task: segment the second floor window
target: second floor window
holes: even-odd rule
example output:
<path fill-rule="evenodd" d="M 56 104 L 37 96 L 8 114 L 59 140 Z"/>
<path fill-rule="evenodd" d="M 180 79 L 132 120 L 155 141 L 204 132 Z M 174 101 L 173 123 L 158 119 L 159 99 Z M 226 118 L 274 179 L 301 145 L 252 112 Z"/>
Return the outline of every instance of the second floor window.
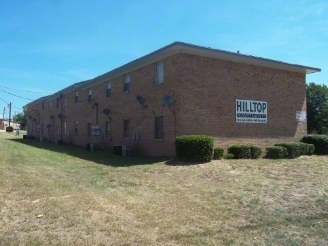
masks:
<path fill-rule="evenodd" d="M 155 79 L 155 84 L 162 84 L 164 81 L 164 63 L 163 61 L 156 63 Z"/>
<path fill-rule="evenodd" d="M 78 91 L 75 91 L 75 102 L 78 102 Z"/>
<path fill-rule="evenodd" d="M 92 89 L 89 89 L 88 92 L 88 101 L 91 102 L 92 100 Z"/>
<path fill-rule="evenodd" d="M 107 83 L 106 94 L 107 97 L 111 97 L 111 83 L 109 83 L 111 82 Z"/>
<path fill-rule="evenodd" d="M 124 81 L 123 88 L 123 92 L 129 92 L 130 90 L 130 76 L 131 75 L 127 74 L 125 75 L 124 76 Z"/>

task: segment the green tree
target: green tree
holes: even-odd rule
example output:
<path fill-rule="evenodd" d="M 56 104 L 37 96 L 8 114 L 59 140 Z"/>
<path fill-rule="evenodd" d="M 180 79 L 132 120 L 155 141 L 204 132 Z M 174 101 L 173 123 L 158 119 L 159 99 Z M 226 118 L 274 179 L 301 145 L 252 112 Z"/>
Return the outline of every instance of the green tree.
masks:
<path fill-rule="evenodd" d="M 313 83 L 311 83 L 306 85 L 307 108 L 307 121 L 308 133 L 313 133 L 328 134 L 328 87 L 325 85 L 320 85 Z"/>
<path fill-rule="evenodd" d="M 13 118 L 14 121 L 18 123 L 20 123 L 26 125 L 27 121 L 27 115 L 26 111 L 22 111 L 24 112 L 17 113 Z"/>

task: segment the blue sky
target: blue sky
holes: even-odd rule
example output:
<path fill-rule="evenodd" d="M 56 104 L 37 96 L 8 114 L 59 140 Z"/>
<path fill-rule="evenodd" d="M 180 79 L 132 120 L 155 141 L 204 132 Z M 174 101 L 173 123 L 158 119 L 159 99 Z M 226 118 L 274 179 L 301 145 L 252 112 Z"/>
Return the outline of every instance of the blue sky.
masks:
<path fill-rule="evenodd" d="M 328 0 L 300 0 L 296 1 L 276 0 L 257 1 L 251 0 L 188 0 L 161 1 L 157 0 L 87 0 L 36 0 L 32 1 L 16 0 L 1 0 L 0 8 L 0 116 L 9 101 L 13 104 L 12 112 L 22 112 L 22 107 L 33 99 L 53 93 L 73 83 L 89 79 L 104 73 L 175 41 L 180 41 L 234 52 L 238 50 L 242 53 L 297 64 L 320 68 L 323 72 L 307 75 L 307 81 L 328 85 Z M 4 116 L 8 118 L 8 107 Z"/>

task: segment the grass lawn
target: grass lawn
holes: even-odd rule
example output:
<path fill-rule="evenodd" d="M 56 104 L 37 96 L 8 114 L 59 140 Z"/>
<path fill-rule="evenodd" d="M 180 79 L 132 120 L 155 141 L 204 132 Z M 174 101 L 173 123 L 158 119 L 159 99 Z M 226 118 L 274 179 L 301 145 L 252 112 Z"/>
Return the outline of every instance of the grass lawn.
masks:
<path fill-rule="evenodd" d="M 203 245 L 328 245 L 328 156 L 305 156 L 290 160 L 222 160 L 203 164 L 187 165 L 170 160 L 151 158 L 124 158 L 101 152 L 91 152 L 79 147 L 54 145 L 49 143 L 41 143 L 35 140 L 26 140 L 9 133 L 1 132 L 0 137 L 1 158 L 0 163 L 0 245 Z"/>

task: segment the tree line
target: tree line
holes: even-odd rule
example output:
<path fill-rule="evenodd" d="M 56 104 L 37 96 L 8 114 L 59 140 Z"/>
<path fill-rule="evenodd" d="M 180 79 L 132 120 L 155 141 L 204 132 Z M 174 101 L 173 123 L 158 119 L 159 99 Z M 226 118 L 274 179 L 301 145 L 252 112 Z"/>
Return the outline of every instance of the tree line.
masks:
<path fill-rule="evenodd" d="M 314 84 L 313 82 L 306 85 L 307 110 L 307 129 L 308 133 L 328 134 L 328 87 L 325 85 Z"/>

